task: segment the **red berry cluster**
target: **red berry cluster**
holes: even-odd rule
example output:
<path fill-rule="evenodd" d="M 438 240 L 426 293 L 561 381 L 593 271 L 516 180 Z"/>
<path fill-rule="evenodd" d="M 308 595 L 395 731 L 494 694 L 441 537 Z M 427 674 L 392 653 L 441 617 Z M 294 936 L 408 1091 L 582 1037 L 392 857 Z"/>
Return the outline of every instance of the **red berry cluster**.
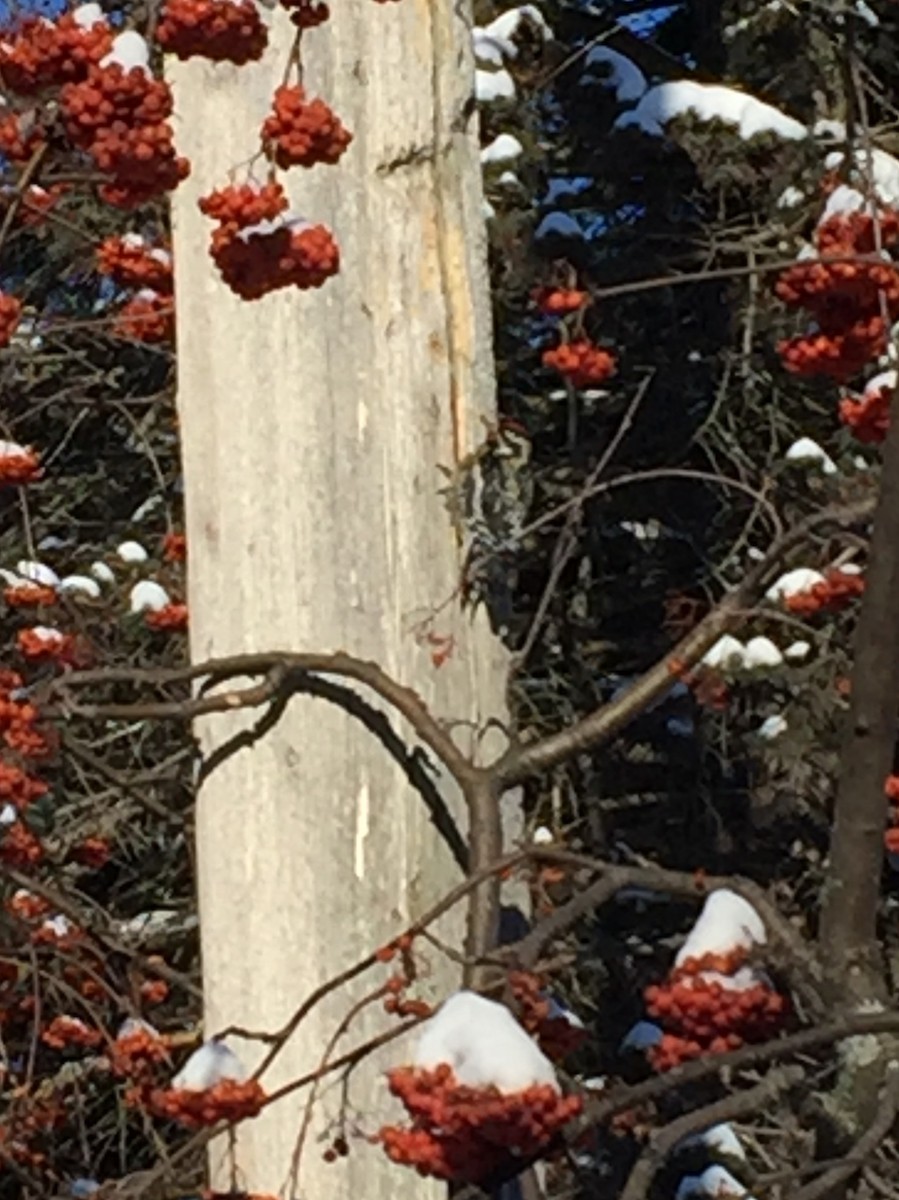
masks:
<path fill-rule="evenodd" d="M 22 304 L 16 297 L 6 293 L 0 292 L 0 347 L 8 346 L 12 339 L 20 322 L 22 310 Z"/>
<path fill-rule="evenodd" d="M 102 1043 L 102 1035 L 98 1029 L 92 1029 L 80 1019 L 62 1014 L 55 1017 L 44 1030 L 41 1035 L 42 1042 L 54 1049 L 62 1050 L 68 1047 L 94 1047 Z"/>
<path fill-rule="evenodd" d="M 518 1007 L 517 1015 L 520 1024 L 538 1043 L 541 1049 L 550 1059 L 559 1062 L 582 1046 L 587 1036 L 584 1028 L 571 1022 L 561 1015 L 554 1015 L 552 1002 L 546 994 L 544 981 L 531 972 L 510 972 L 509 985 Z"/>
<path fill-rule="evenodd" d="M 220 222 L 211 239 L 211 255 L 227 285 L 243 299 L 257 299 L 274 290 L 290 286 L 306 289 L 319 287 L 339 268 L 339 252 L 331 234 L 324 226 L 316 226 L 285 214 L 286 197 L 278 184 L 270 184 L 258 190 L 248 185 L 227 187 L 200 200 L 201 211 Z"/>
<path fill-rule="evenodd" d="M 742 980 L 738 985 L 735 976 L 745 965 L 745 952 L 739 951 L 729 954 L 709 954 L 687 960 L 671 972 L 664 983 L 646 988 L 645 997 L 648 1013 L 662 1025 L 664 1032 L 660 1043 L 649 1051 L 649 1058 L 656 1070 L 663 1071 L 704 1054 L 724 1053 L 748 1042 L 765 1040 L 773 1034 L 786 1016 L 788 1005 L 786 998 L 759 979 L 746 985 Z"/>
<path fill-rule="evenodd" d="M 18 631 L 16 635 L 16 646 L 18 651 L 25 660 L 32 663 L 51 662 L 62 664 L 72 663 L 77 656 L 74 636 L 56 630 L 37 628 L 27 628 Z"/>
<path fill-rule="evenodd" d="M 157 631 L 183 631 L 187 629 L 188 623 L 188 609 L 185 603 L 169 603 L 160 609 L 147 612 L 145 619 L 146 625 L 150 628 Z"/>
<path fill-rule="evenodd" d="M 789 306 L 807 310 L 818 328 L 813 333 L 783 341 L 778 348 L 787 370 L 800 374 L 825 375 L 840 381 L 848 378 L 886 350 L 888 326 L 884 319 L 884 309 L 893 321 L 899 314 L 899 270 L 891 263 L 882 261 L 870 262 L 836 261 L 875 253 L 877 233 L 874 217 L 867 212 L 833 215 L 819 226 L 814 243 L 822 259 L 798 263 L 780 275 L 774 291 Z M 899 216 L 890 210 L 878 215 L 881 246 L 890 246 L 899 238 Z"/>
<path fill-rule="evenodd" d="M 28 161 L 45 140 L 43 130 L 39 122 L 27 115 L 15 113 L 8 113 L 0 117 L 0 152 L 13 163 L 22 164 Z"/>
<path fill-rule="evenodd" d="M 17 869 L 27 869 L 39 863 L 43 857 L 43 848 L 39 840 L 22 821 L 16 821 L 8 825 L 0 826 L 0 862 Z"/>
<path fill-rule="evenodd" d="M 289 13 L 291 22 L 300 30 L 313 28 L 327 21 L 331 15 L 328 5 L 321 0 L 279 0 L 281 7 Z"/>
<path fill-rule="evenodd" d="M 566 316 L 578 311 L 585 307 L 589 300 L 589 293 L 572 288 L 558 288 L 542 287 L 535 290 L 532 294 L 532 298 L 543 314 L 550 316 Z"/>
<path fill-rule="evenodd" d="M 861 396 L 845 396 L 839 402 L 839 417 L 841 422 L 850 428 L 855 438 L 863 444 L 878 444 L 885 440 L 889 427 L 893 388 L 886 385 L 874 388 L 866 388 Z"/>
<path fill-rule="evenodd" d="M 61 198 L 68 190 L 68 186 L 64 184 L 53 184 L 46 188 L 36 185 L 29 186 L 25 191 L 22 198 L 22 206 L 20 214 L 22 225 L 26 227 L 38 227 L 45 224 L 47 216 L 56 206 Z"/>
<path fill-rule="evenodd" d="M 221 1121 L 232 1123 L 257 1116 L 265 1104 L 266 1096 L 261 1084 L 257 1081 L 240 1082 L 230 1079 L 223 1079 L 212 1087 L 200 1090 L 170 1088 L 152 1090 L 147 1099 L 147 1107 L 158 1116 L 176 1121 L 189 1128 L 211 1127 Z"/>
<path fill-rule="evenodd" d="M 9 442 L 0 442 L 0 485 L 21 485 L 39 480 L 42 475 L 39 458 L 31 449 Z M 0 295 L 0 325 L 2 325 L 3 301 L 12 298 Z M 6 344 L 0 335 L 0 346 Z"/>
<path fill-rule="evenodd" d="M 523 1166 L 552 1150 L 562 1127 L 582 1110 L 581 1097 L 564 1097 L 551 1085 L 536 1085 L 507 1095 L 492 1087 L 473 1088 L 458 1083 L 449 1065 L 444 1064 L 432 1070 L 406 1067 L 388 1073 L 390 1091 L 401 1100 L 412 1120 L 411 1127 L 384 1127 L 377 1136 L 392 1161 L 415 1167 L 421 1175 L 480 1185 L 517 1173 Z"/>
<path fill-rule="evenodd" d="M 21 23 L 15 35 L 6 35 L 0 42 L 0 70 L 6 87 L 19 94 L 30 95 L 49 86 L 58 86 L 68 81 L 83 78 L 88 68 L 102 59 L 112 48 L 112 33 L 104 20 L 87 27 L 79 23 L 72 14 L 65 14 L 54 22 L 39 18 L 29 19 Z"/>
<path fill-rule="evenodd" d="M 884 788 L 885 796 L 889 802 L 888 817 L 888 827 L 884 834 L 884 843 L 887 852 L 891 854 L 899 854 L 899 775 L 892 774 L 887 777 Z"/>
<path fill-rule="evenodd" d="M 612 354 L 586 339 L 561 344 L 555 349 L 545 350 L 542 357 L 543 365 L 555 369 L 576 388 L 583 388 L 603 383 L 616 373 L 616 359 Z"/>
<path fill-rule="evenodd" d="M 13 697 L 24 687 L 24 681 L 19 674 L 9 671 L 0 671 L 0 734 L 7 749 L 12 751 L 24 758 L 41 759 L 47 757 L 53 749 L 49 734 L 40 727 L 38 710 L 31 702 Z"/>
<path fill-rule="evenodd" d="M 137 1084 L 143 1083 L 148 1086 L 158 1067 L 170 1065 L 169 1052 L 162 1037 L 155 1031 L 145 1026 L 136 1028 L 129 1032 L 120 1034 L 113 1042 L 109 1052 L 110 1067 L 114 1075 L 120 1078 L 128 1079 Z"/>
<path fill-rule="evenodd" d="M 266 118 L 262 128 L 262 138 L 276 164 L 285 169 L 294 166 L 312 167 L 317 164 L 335 164 L 353 139 L 329 106 L 319 99 L 308 100 L 303 87 L 283 85 L 277 89 L 274 96 L 272 114 Z"/>
<path fill-rule="evenodd" d="M 10 762 L 0 760 L 0 802 L 3 806 L 10 804 L 20 811 L 24 810 L 34 801 L 47 793 L 48 785 L 43 781 L 31 775 L 20 767 Z"/>
<path fill-rule="evenodd" d="M 7 586 L 3 591 L 3 598 L 6 604 L 13 608 L 34 607 L 50 607 L 57 602 L 57 591 L 51 586 L 27 582 L 21 584 Z"/>
<path fill-rule="evenodd" d="M 171 255 L 166 249 L 150 247 L 139 235 L 128 234 L 123 237 L 107 237 L 96 250 L 97 269 L 100 274 L 111 278 L 124 287 L 150 288 L 156 291 L 170 293 L 173 285 Z"/>
<path fill-rule="evenodd" d="M 114 332 L 121 338 L 152 344 L 173 341 L 175 333 L 175 318 L 173 296 L 161 294 L 151 289 L 142 289 L 119 310 L 114 323 Z"/>
<path fill-rule="evenodd" d="M 408 1017 L 427 1018 L 433 1014 L 433 1007 L 424 1001 L 408 998 L 406 992 L 417 978 L 418 973 L 413 951 L 414 935 L 407 933 L 376 951 L 375 958 L 382 963 L 387 963 L 399 958 L 399 967 L 385 984 L 386 996 L 384 1002 L 385 1012 L 404 1018 Z"/>
<path fill-rule="evenodd" d="M 183 60 L 198 56 L 217 62 L 226 61 L 239 65 L 260 59 L 268 42 L 267 29 L 253 0 L 166 0 L 156 32 L 157 39 L 162 48 Z"/>
<path fill-rule="evenodd" d="M 172 110 L 172 94 L 166 81 L 155 79 L 141 67 L 126 69 L 118 62 L 92 67 L 83 82 L 65 85 L 60 94 L 60 104 L 68 136 L 75 144 L 88 152 L 99 169 L 112 178 L 100 188 L 100 197 L 115 207 L 134 207 L 175 188 L 189 173 L 189 163 L 175 152 L 172 126 L 167 122 Z"/>
<path fill-rule="evenodd" d="M 825 573 L 825 580 L 814 584 L 807 590 L 785 597 L 783 603 L 789 611 L 799 616 L 806 617 L 822 612 L 835 613 L 843 610 L 863 593 L 865 588 L 865 581 L 862 575 L 843 571 L 835 568 Z"/>

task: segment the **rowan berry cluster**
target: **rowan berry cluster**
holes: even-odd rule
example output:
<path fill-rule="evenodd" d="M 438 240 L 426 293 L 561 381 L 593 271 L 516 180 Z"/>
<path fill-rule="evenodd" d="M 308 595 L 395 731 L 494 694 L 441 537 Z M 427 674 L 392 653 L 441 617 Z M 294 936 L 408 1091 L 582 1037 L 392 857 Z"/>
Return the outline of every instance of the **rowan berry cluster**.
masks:
<path fill-rule="evenodd" d="M 30 95 L 71 80 L 82 78 L 90 66 L 99 62 L 111 50 L 113 38 L 108 25 L 93 5 L 86 4 L 52 22 L 42 18 L 30 18 L 21 22 L 14 34 L 7 33 L 0 42 L 0 70 L 7 88 L 21 95 Z"/>
<path fill-rule="evenodd" d="M 18 698 L 24 685 L 22 677 L 13 672 L 0 672 L 0 733 L 4 742 L 0 762 L 0 862 L 26 871 L 41 862 L 44 856 L 43 845 L 24 820 L 28 807 L 48 793 L 49 787 L 45 781 L 30 773 L 28 763 L 48 758 L 52 748 L 49 736 L 38 726 L 38 710 L 29 702 Z"/>
<path fill-rule="evenodd" d="M 257 1116 L 265 1104 L 266 1096 L 261 1084 L 257 1081 L 240 1082 L 232 1079 L 223 1079 L 211 1087 L 200 1090 L 185 1088 L 154 1089 L 148 1094 L 146 1106 L 157 1116 L 172 1120 L 192 1129 L 212 1126 L 222 1121 L 232 1123 Z"/>
<path fill-rule="evenodd" d="M 156 291 L 170 293 L 173 285 L 172 258 L 167 248 L 149 246 L 142 236 L 135 234 L 107 237 L 96 250 L 97 269 L 100 274 L 108 277 L 124 287 L 150 288 Z"/>
<path fill-rule="evenodd" d="M 268 184 L 258 189 L 246 184 L 221 189 L 200 200 L 201 212 L 220 222 L 211 239 L 211 253 L 223 279 L 234 292 L 245 299 L 257 299 L 274 290 L 290 286 L 306 289 L 320 287 L 339 267 L 339 251 L 329 231 L 286 213 L 287 201 L 280 184 Z"/>
<path fill-rule="evenodd" d="M 612 354 L 586 339 L 564 343 L 556 348 L 544 351 L 542 358 L 543 365 L 555 369 L 576 388 L 590 387 L 604 382 L 614 375 L 616 370 L 616 359 Z"/>
<path fill-rule="evenodd" d="M 330 10 L 327 4 L 320 0 L 279 0 L 281 7 L 290 14 L 290 20 L 299 30 L 313 28 L 327 21 L 330 16 Z"/>
<path fill-rule="evenodd" d="M 886 350 L 889 322 L 899 317 L 899 271 L 890 261 L 849 261 L 857 256 L 874 254 L 879 238 L 881 248 L 891 245 L 899 238 L 899 216 L 890 210 L 876 214 L 861 212 L 833 214 L 817 228 L 815 246 L 821 258 L 798 262 L 780 275 L 774 291 L 789 306 L 807 310 L 816 324 L 813 332 L 781 342 L 778 349 L 787 369 L 797 374 L 824 375 L 837 380 L 846 380 Z"/>
<path fill-rule="evenodd" d="M 72 663 L 76 656 L 75 638 L 49 626 L 36 626 L 18 631 L 16 635 L 16 648 L 25 660 L 32 663 L 53 662 L 64 664 Z"/>
<path fill-rule="evenodd" d="M 11 112 L 0 116 L 0 152 L 13 163 L 19 164 L 26 163 L 44 142 L 43 131 L 39 123 L 29 115 Z"/>
<path fill-rule="evenodd" d="M 175 334 L 175 324 L 174 301 L 171 295 L 160 294 L 149 287 L 141 290 L 125 303 L 115 317 L 114 332 L 120 337 L 149 344 L 173 341 Z"/>
<path fill-rule="evenodd" d="M 553 1061 L 559 1062 L 582 1046 L 587 1035 L 583 1026 L 568 1019 L 555 1007 L 546 992 L 544 981 L 532 972 L 510 972 L 508 981 L 518 1009 L 517 1015 L 520 1024 L 538 1043 L 542 1051 Z"/>
<path fill-rule="evenodd" d="M 894 392 L 894 387 L 885 384 L 873 387 L 869 385 L 860 396 L 844 396 L 839 402 L 839 417 L 841 422 L 850 428 L 855 438 L 863 444 L 879 444 L 885 440 L 889 428 L 891 404 Z"/>
<path fill-rule="evenodd" d="M 22 304 L 16 297 L 6 293 L 0 292 L 0 347 L 4 347 L 9 345 L 19 325 L 22 311 Z M 2 478 L 3 466 L 2 456 L 0 456 L 0 478 Z M 10 443 L 0 443 L 0 447 L 10 445 Z"/>
<path fill-rule="evenodd" d="M 892 774 L 887 777 L 884 788 L 885 795 L 889 803 L 888 814 L 888 827 L 884 833 L 884 842 L 886 851 L 891 854 L 899 854 L 899 775 Z"/>
<path fill-rule="evenodd" d="M 148 612 L 145 617 L 148 628 L 158 631 L 183 631 L 187 629 L 188 623 L 188 609 L 185 603 L 170 603 L 159 609 Z"/>
<path fill-rule="evenodd" d="M 200 56 L 216 62 L 226 61 L 239 65 L 260 59 L 268 43 L 268 33 L 254 0 L 167 0 L 162 9 L 156 37 L 163 49 L 183 60 Z"/>
<path fill-rule="evenodd" d="M 115 1076 L 129 1080 L 138 1086 L 143 1085 L 147 1091 L 151 1088 L 153 1078 L 158 1068 L 170 1062 L 169 1051 L 163 1039 L 156 1030 L 142 1022 L 131 1022 L 114 1040 L 109 1051 L 110 1068 Z"/>
<path fill-rule="evenodd" d="M 535 1085 L 508 1095 L 493 1087 L 476 1088 L 458 1084 L 450 1067 L 445 1064 L 432 1069 L 401 1067 L 388 1073 L 389 1090 L 401 1100 L 411 1119 L 411 1127 L 384 1127 L 377 1136 L 392 1162 L 413 1166 L 422 1175 L 481 1186 L 516 1173 L 526 1164 L 551 1151 L 563 1126 L 582 1111 L 581 1097 L 564 1097 L 551 1084 Z"/>
<path fill-rule="evenodd" d="M 21 215 L 21 222 L 23 227 L 36 228 L 46 224 L 47 215 L 57 206 L 62 196 L 68 191 L 68 186 L 64 184 L 51 184 L 47 189 L 38 185 L 32 185 L 27 188 L 22 196 Z"/>
<path fill-rule="evenodd" d="M 0 441 L 0 488 L 4 485 L 22 485 L 40 480 L 42 474 L 39 458 L 32 449 L 7 441 Z M 2 322 L 3 301 L 11 298 L 0 295 L 0 325 Z M 0 334 L 0 346 L 5 344 Z"/>
<path fill-rule="evenodd" d="M 663 1026 L 662 1040 L 648 1053 L 655 1070 L 663 1071 L 706 1053 L 724 1053 L 748 1042 L 764 1040 L 772 1035 L 782 1023 L 788 1011 L 788 1001 L 747 966 L 745 951 L 734 951 L 728 954 L 708 954 L 686 960 L 672 971 L 663 984 L 650 986 L 645 993 L 647 1012 Z"/>
<path fill-rule="evenodd" d="M 87 152 L 100 170 L 112 178 L 100 188 L 100 196 L 114 207 L 131 208 L 174 189 L 189 173 L 189 163 L 175 152 L 172 126 L 167 122 L 172 112 L 172 92 L 165 81 L 154 78 L 145 64 L 126 66 L 126 62 L 139 56 L 140 47 L 132 48 L 136 34 L 122 34 L 115 40 L 129 39 L 121 51 L 124 61 L 108 58 L 89 69 L 84 81 L 65 85 L 60 92 L 60 106 L 67 134 L 73 143 Z"/>
<path fill-rule="evenodd" d="M 41 1033 L 41 1042 L 54 1049 L 63 1050 L 70 1047 L 89 1048 L 98 1046 L 103 1040 L 99 1030 L 91 1028 L 80 1019 L 64 1014 L 55 1017 Z"/>
<path fill-rule="evenodd" d="M 352 140 L 352 136 L 328 106 L 320 99 L 307 99 L 304 87 L 283 85 L 276 90 L 273 101 L 273 113 L 263 122 L 262 137 L 271 157 L 278 166 L 285 169 L 294 166 L 312 167 L 317 164 L 333 164 L 338 161 Z"/>
<path fill-rule="evenodd" d="M 834 568 L 825 573 L 825 579 L 813 585 L 806 590 L 785 597 L 783 601 L 785 607 L 791 612 L 799 616 L 806 617 L 822 612 L 834 613 L 841 611 L 864 593 L 865 581 L 863 575 Z"/>
<path fill-rule="evenodd" d="M 532 294 L 532 298 L 542 313 L 548 316 L 566 316 L 585 308 L 589 300 L 589 293 L 573 288 L 558 288 L 542 287 L 536 289 Z"/>

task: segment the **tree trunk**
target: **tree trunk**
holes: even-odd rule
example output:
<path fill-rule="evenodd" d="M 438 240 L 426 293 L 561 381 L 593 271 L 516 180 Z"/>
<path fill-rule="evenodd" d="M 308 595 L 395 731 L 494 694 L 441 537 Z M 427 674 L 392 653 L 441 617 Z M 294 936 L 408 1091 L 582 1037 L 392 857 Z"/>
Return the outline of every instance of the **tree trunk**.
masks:
<path fill-rule="evenodd" d="M 899 421 L 893 420 L 883 451 L 880 488 L 868 556 L 866 583 L 855 636 L 850 713 L 840 763 L 828 868 L 823 896 L 819 937 L 830 1003 L 840 1010 L 864 1010 L 887 1003 L 888 995 L 877 925 L 882 879 L 887 803 L 883 786 L 893 766 L 899 698 L 899 550 Z M 842 1069 L 828 1105 L 847 1137 L 855 1137 L 876 1113 L 888 1044 L 893 1055 L 895 1043 L 886 1039 L 855 1038 L 843 1043 L 840 1052 Z"/>
<path fill-rule="evenodd" d="M 206 252 L 211 226 L 196 210 L 197 197 L 244 175 L 273 93 L 286 64 L 289 28 L 280 11 L 274 18 L 275 36 L 263 63 L 240 69 L 191 63 L 174 68 L 179 142 L 194 168 L 175 200 L 180 418 L 186 490 L 192 656 L 195 661 L 240 652 L 286 649 L 343 650 L 375 660 L 426 698 L 439 716 L 464 722 L 459 744 L 474 746 L 473 728 L 504 713 L 505 658 L 480 619 L 472 623 L 455 602 L 438 612 L 434 629 L 457 640 L 452 657 L 438 671 L 415 627 L 454 593 L 461 572 L 458 546 L 441 498 L 438 464 L 451 465 L 481 439 L 494 394 L 476 123 L 461 118 L 473 81 L 464 2 L 340 0 L 329 23 L 303 37 L 305 87 L 332 105 L 355 138 L 340 164 L 287 175 L 294 210 L 333 229 L 342 250 L 342 272 L 320 291 L 241 302 L 220 283 Z M 390 938 L 461 876 L 419 797 L 373 733 L 328 700 L 301 697 L 253 747 L 231 753 L 201 784 L 196 823 L 207 1036 L 232 1023 L 260 1030 L 280 1027 L 312 989 Z M 314 1198 L 423 1196 L 426 1185 L 361 1141 L 346 1162 L 323 1166 L 321 1139 L 339 1106 L 340 1090 L 330 1078 L 319 1100 L 296 1194 Z M 300 1091 L 241 1128 L 237 1150 L 239 1187 L 276 1193 L 284 1187 L 307 1093 Z M 264 1080 L 269 1089 L 315 1068 L 352 999 L 346 990 L 311 1014 Z M 372 1066 L 351 1076 L 350 1129 L 377 1130 L 390 1109 L 381 1077 Z M 253 721 L 238 715 L 207 719 L 198 729 L 205 758 Z M 424 994 L 435 1000 L 457 985 L 457 970 L 434 954 Z M 341 1038 L 338 1054 L 392 1021 L 375 1005 Z M 237 1043 L 249 1067 L 260 1061 L 261 1047 Z M 440 785 L 460 823 L 459 799 L 443 780 Z M 461 913 L 449 936 L 460 945 Z M 409 731 L 390 719 L 412 747 Z"/>

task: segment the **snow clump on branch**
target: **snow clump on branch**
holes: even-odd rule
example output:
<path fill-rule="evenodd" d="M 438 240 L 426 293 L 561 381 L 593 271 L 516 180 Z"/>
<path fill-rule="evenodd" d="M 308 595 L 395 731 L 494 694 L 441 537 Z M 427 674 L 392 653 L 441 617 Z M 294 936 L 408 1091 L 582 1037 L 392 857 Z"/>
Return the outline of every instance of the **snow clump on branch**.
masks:
<path fill-rule="evenodd" d="M 414 1066 L 431 1069 L 442 1064 L 450 1064 L 458 1082 L 473 1087 L 495 1087 L 505 1093 L 518 1091 L 535 1084 L 547 1084 L 559 1090 L 553 1065 L 505 1007 L 471 992 L 461 991 L 451 997 L 426 1024 L 413 1058 Z"/>
<path fill-rule="evenodd" d="M 803 124 L 750 94 L 719 85 L 704 85 L 686 79 L 659 84 L 645 93 L 635 108 L 619 117 L 615 127 L 621 129 L 635 127 L 651 136 L 663 136 L 666 123 L 689 114 L 701 121 L 717 120 L 736 126 L 740 137 L 747 140 L 760 134 L 770 133 L 788 140 L 801 140 L 810 134 Z"/>

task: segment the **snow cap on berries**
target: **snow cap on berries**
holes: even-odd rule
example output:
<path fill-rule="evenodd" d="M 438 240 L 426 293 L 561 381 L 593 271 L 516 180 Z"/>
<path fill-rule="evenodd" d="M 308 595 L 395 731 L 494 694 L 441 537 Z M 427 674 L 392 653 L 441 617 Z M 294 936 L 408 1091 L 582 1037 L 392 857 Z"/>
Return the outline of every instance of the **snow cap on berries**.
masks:
<path fill-rule="evenodd" d="M 114 38 L 112 50 L 100 62 L 100 67 L 107 67 L 118 64 L 126 71 L 137 68 L 149 73 L 149 64 L 150 60 L 148 43 L 140 34 L 132 30 L 126 30 Z"/>
<path fill-rule="evenodd" d="M 246 1070 L 236 1054 L 220 1041 L 212 1040 L 206 1042 L 193 1053 L 172 1080 L 172 1088 L 194 1091 L 204 1091 L 226 1080 L 242 1082 L 246 1079 Z"/>
<path fill-rule="evenodd" d="M 426 1069 L 449 1063 L 458 1082 L 473 1087 L 495 1087 L 503 1093 L 514 1093 L 535 1085 L 549 1085 L 558 1090 L 558 1083 L 553 1065 L 505 1006 L 468 991 L 460 991 L 451 996 L 425 1025 L 414 1054 L 414 1065 Z"/>
<path fill-rule="evenodd" d="M 718 889 L 709 895 L 699 916 L 675 960 L 675 966 L 681 966 L 690 959 L 697 959 L 709 954 L 726 955 L 737 950 L 748 950 L 757 945 L 766 944 L 766 935 L 763 921 L 751 904 L 730 889 Z"/>

